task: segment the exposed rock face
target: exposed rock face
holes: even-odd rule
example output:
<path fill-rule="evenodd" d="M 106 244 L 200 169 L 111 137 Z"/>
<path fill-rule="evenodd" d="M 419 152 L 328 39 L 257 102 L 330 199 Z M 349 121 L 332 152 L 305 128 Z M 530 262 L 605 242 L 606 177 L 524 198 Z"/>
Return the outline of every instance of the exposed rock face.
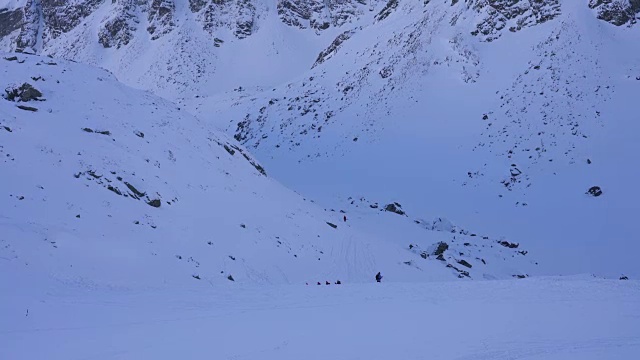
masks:
<path fill-rule="evenodd" d="M 632 25 L 637 22 L 638 14 L 640 14 L 640 0 L 590 0 L 589 7 L 597 10 L 597 17 L 602 20 L 609 22 L 617 26 L 619 26 L 627 24 Z"/>
<path fill-rule="evenodd" d="M 113 17 L 106 21 L 99 31 L 98 38 L 99 43 L 103 45 L 106 48 L 112 47 L 119 48 L 128 44 L 131 40 L 136 29 L 136 25 L 139 21 L 136 16 L 136 4 L 135 0 L 119 0 L 115 11 Z"/>
<path fill-rule="evenodd" d="M 347 40 L 354 34 L 354 30 L 350 30 L 344 32 L 336 37 L 336 38 L 329 47 L 328 47 L 319 54 L 312 68 L 324 62 L 336 54 L 341 45 Z"/>
<path fill-rule="evenodd" d="M 6 9 L 0 9 L 0 37 L 6 36 L 10 34 L 16 30 L 20 29 L 23 23 L 23 9 L 18 9 L 10 11 Z"/>
<path fill-rule="evenodd" d="M 303 29 L 307 28 L 311 28 L 317 31 L 325 30 L 332 26 L 338 27 L 343 25 L 348 22 L 353 18 L 363 13 L 362 5 L 366 5 L 365 0 L 328 0 L 324 1 L 318 0 L 279 0 L 277 5 L 278 15 L 285 24 Z"/>
<path fill-rule="evenodd" d="M 23 10 L 24 16 L 22 20 L 21 29 L 20 33 L 16 41 L 16 49 L 22 50 L 35 48 L 38 41 L 38 33 L 40 25 L 40 21 L 42 12 L 39 3 L 35 0 L 29 0 Z"/>
<path fill-rule="evenodd" d="M 230 29 L 237 38 L 242 39 L 253 34 L 256 29 L 256 24 L 259 17 L 259 13 L 257 9 L 255 0 L 190 0 L 189 6 L 191 11 L 197 14 L 197 18 L 202 24 L 204 30 L 215 36 L 218 29 Z"/>
<path fill-rule="evenodd" d="M 533 26 L 553 19 L 561 14 L 561 6 L 559 0 L 476 0 L 473 5 L 473 8 L 480 13 L 485 13 L 484 20 L 477 24 L 477 29 L 472 32 L 473 35 L 478 35 L 483 37 L 485 41 L 492 41 L 500 37 L 501 33 L 504 29 L 514 32 L 521 30 L 523 28 Z M 466 4 L 454 2 L 452 5 L 463 6 L 468 6 Z"/>
<path fill-rule="evenodd" d="M 45 27 L 49 30 L 47 34 L 50 38 L 54 39 L 62 34 L 70 31 L 82 22 L 82 20 L 88 16 L 101 4 L 106 0 L 80 0 L 76 1 L 58 0 L 42 0 L 38 1 L 34 0 L 30 2 L 34 8 L 39 4 Z"/>
<path fill-rule="evenodd" d="M 175 5 L 173 0 L 152 0 L 149 9 L 148 17 L 149 25 L 146 30 L 152 35 L 152 40 L 155 40 L 172 31 L 175 26 L 173 19 L 175 11 Z"/>
<path fill-rule="evenodd" d="M 382 10 L 375 16 L 375 20 L 377 21 L 381 21 L 388 17 L 391 13 L 393 13 L 398 6 L 399 3 L 398 0 L 389 0 L 388 2 Z"/>

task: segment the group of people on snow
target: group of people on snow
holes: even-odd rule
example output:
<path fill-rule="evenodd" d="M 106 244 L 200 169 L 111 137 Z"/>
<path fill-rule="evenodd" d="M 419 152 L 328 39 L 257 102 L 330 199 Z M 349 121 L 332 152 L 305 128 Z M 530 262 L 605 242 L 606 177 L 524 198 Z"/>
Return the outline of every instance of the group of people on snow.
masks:
<path fill-rule="evenodd" d="M 375 278 L 376 282 L 380 283 L 383 277 L 379 271 L 375 276 Z M 338 285 L 342 284 L 340 280 L 338 280 L 334 283 Z M 331 282 L 327 281 L 325 281 L 325 285 L 331 285 Z M 317 284 L 318 285 L 322 285 L 322 283 L 318 281 Z M 309 285 L 308 281 L 305 285 Z"/>

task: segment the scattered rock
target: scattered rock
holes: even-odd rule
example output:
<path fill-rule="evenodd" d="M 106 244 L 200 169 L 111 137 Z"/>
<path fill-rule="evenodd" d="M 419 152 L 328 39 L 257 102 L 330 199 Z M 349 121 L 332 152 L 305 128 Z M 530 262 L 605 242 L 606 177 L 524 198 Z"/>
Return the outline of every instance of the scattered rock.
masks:
<path fill-rule="evenodd" d="M 519 279 L 523 279 L 528 277 L 528 275 L 524 274 L 525 275 L 519 274 L 515 275 L 511 275 L 515 278 Z"/>
<path fill-rule="evenodd" d="M 630 279 L 626 276 L 624 275 L 620 277 L 619 280 L 628 280 Z"/>
<path fill-rule="evenodd" d="M 465 260 L 457 260 L 457 264 L 458 262 L 459 264 L 464 266 L 468 268 L 472 268 L 472 265 Z"/>
<path fill-rule="evenodd" d="M 226 278 L 231 281 L 235 281 L 233 277 L 231 276 L 233 275 L 230 275 Z"/>
<path fill-rule="evenodd" d="M 201 279 L 199 275 L 192 275 L 193 278 L 199 280 Z"/>
<path fill-rule="evenodd" d="M 337 225 L 333 224 L 334 223 L 327 222 L 328 225 L 335 229 L 336 227 L 337 229 Z"/>

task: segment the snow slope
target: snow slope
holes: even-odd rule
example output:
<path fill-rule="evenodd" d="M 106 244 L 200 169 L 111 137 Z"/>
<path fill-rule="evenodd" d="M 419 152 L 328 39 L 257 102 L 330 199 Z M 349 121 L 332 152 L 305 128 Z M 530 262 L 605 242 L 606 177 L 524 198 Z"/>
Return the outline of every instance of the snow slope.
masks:
<path fill-rule="evenodd" d="M 638 114 L 634 99 L 640 90 L 640 51 L 636 50 L 640 35 L 638 26 L 618 26 L 599 20 L 586 1 L 544 1 L 545 12 L 533 12 L 524 1 L 511 8 L 517 16 L 507 19 L 476 2 L 430 2 L 424 4 L 401 2 L 385 18 L 339 35 L 304 73 L 291 78 L 287 84 L 266 89 L 258 88 L 181 100 L 190 111 L 233 134 L 272 170 L 275 177 L 308 196 L 328 204 L 343 204 L 348 197 L 399 201 L 414 216 L 429 218 L 442 215 L 476 229 L 525 243 L 541 258 L 550 274 L 592 272 L 616 277 L 623 273 L 640 274 L 635 256 L 640 250 L 634 218 L 640 211 L 640 200 L 634 187 L 640 175 L 636 166 Z M 595 198 L 585 194 L 593 186 L 601 187 L 605 195 Z"/>
<path fill-rule="evenodd" d="M 640 268 L 634 257 L 639 248 L 633 214 L 640 212 L 635 187 L 639 174 L 636 166 L 620 167 L 635 162 L 638 111 L 633 101 L 640 85 L 637 15 L 638 1 L 565 0 L 519 1 L 492 0 L 446 1 L 251 1 L 108 1 L 80 0 L 53 2 L 1 0 L 3 25 L 0 46 L 62 57 L 107 68 L 123 82 L 178 102 L 182 108 L 234 136 L 262 161 L 274 178 L 328 208 L 345 209 L 352 199 L 366 198 L 384 205 L 396 201 L 403 204 L 412 220 L 445 217 L 478 233 L 504 237 L 511 242 L 521 242 L 540 259 L 547 274 L 593 272 L 613 277 L 623 274 L 640 275 Z M 585 194 L 593 186 L 601 187 L 605 195 L 595 198 Z"/>
<path fill-rule="evenodd" d="M 142 291 L 94 290 L 61 288 L 34 294 L 0 292 L 0 316 L 7 321 L 0 322 L 0 357 L 15 360 L 40 358 L 73 360 L 78 359 L 328 359 L 431 359 L 435 360 L 500 359 L 558 360 L 635 359 L 640 352 L 640 284 L 636 281 L 601 280 L 592 278 L 537 278 L 518 281 L 509 281 L 414 284 L 373 284 L 318 286 L 290 286 L 194 289 L 189 287 L 170 291 Z"/>
<path fill-rule="evenodd" d="M 13 288 L 42 289 L 66 283 L 89 288 L 173 286 L 197 281 L 202 286 L 232 282 L 267 283 L 299 283 L 323 281 L 368 282 L 381 270 L 387 279 L 397 281 L 424 281 L 463 278 L 508 278 L 536 273 L 537 266 L 524 249 L 503 243 L 499 238 L 482 238 L 463 229 L 416 223 L 408 217 L 389 212 L 371 212 L 343 221 L 343 212 L 325 210 L 276 183 L 245 149 L 213 130 L 172 103 L 145 92 L 122 85 L 111 74 L 88 66 L 55 59 L 21 54 L 5 54 L 0 57 L 0 86 L 7 89 L 0 100 L 0 218 L 0 287 L 3 292 Z M 438 242 L 447 242 L 448 250 L 434 255 Z"/>

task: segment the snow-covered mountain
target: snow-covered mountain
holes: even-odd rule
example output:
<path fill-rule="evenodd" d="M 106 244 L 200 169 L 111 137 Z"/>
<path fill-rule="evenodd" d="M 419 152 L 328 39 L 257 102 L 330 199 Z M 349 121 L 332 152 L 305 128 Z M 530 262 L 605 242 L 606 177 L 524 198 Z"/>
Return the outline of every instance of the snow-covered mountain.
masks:
<path fill-rule="evenodd" d="M 0 204 L 0 285 L 10 288 L 19 281 L 30 289 L 45 289 L 51 281 L 86 287 L 151 287 L 166 284 L 174 286 L 201 280 L 203 285 L 236 282 L 251 283 L 360 282 L 370 282 L 377 271 L 383 271 L 386 278 L 394 281 L 525 277 L 538 267 L 527 251 L 514 242 L 473 233 L 442 219 L 424 222 L 407 216 L 399 203 L 363 212 L 326 210 L 279 185 L 248 151 L 166 100 L 121 84 L 108 72 L 72 62 L 22 54 L 4 54 L 0 59 L 0 86 L 6 89 L 0 101 L 0 185 L 3 200 Z"/>
<path fill-rule="evenodd" d="M 354 27 L 338 35 L 310 64 L 307 71 L 280 86 L 243 88 L 209 97 L 183 98 L 182 103 L 202 119 L 210 119 L 251 149 L 284 183 L 316 199 L 357 197 L 397 199 L 414 212 L 422 214 L 440 214 L 484 230 L 524 242 L 553 269 L 550 273 L 595 272 L 611 275 L 640 271 L 634 258 L 640 247 L 632 240 L 636 233 L 633 214 L 640 212 L 634 184 L 640 175 L 635 165 L 620 170 L 621 164 L 632 164 L 637 153 L 638 111 L 634 100 L 640 91 L 640 31 L 631 16 L 623 23 L 602 21 L 612 9 L 636 12 L 633 2 L 623 6 L 583 1 L 499 2 L 431 2 L 427 4 L 406 3 L 388 9 L 366 26 Z M 596 189 L 602 189 L 603 196 L 591 196 Z"/>
<path fill-rule="evenodd" d="M 640 294 L 636 216 L 640 213 L 640 198 L 637 194 L 640 117 L 636 102 L 640 89 L 640 0 L 0 0 L 0 125 L 0 359 L 335 359 L 634 359 L 640 351 Z M 561 277 L 528 276 L 579 272 L 599 274 Z M 384 277 L 381 284 L 373 279 L 379 270 Z"/>
<path fill-rule="evenodd" d="M 640 248 L 633 240 L 637 231 L 632 216 L 640 211 L 634 187 L 639 175 L 635 162 L 638 108 L 633 103 L 640 87 L 640 52 L 636 50 L 640 32 L 636 23 L 640 7 L 637 0 L 523 0 L 257 1 L 132 1 L 75 0 L 71 1 L 1 0 L 0 9 L 0 47 L 5 51 L 33 52 L 105 67 L 127 84 L 167 98 L 206 123 L 225 130 L 258 158 L 274 178 L 326 207 L 366 213 L 372 204 L 401 203 L 413 219 L 447 217 L 479 234 L 505 235 L 509 242 L 520 242 L 542 259 L 547 273 L 595 272 L 615 276 L 626 273 L 640 274 L 634 255 Z M 352 199 L 369 199 L 365 205 Z"/>

